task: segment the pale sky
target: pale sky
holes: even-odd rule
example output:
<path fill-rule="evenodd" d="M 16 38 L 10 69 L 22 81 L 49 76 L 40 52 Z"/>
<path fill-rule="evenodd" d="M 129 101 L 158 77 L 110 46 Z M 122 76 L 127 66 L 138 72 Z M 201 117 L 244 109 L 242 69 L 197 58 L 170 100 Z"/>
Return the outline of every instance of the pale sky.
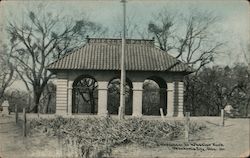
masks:
<path fill-rule="evenodd" d="M 191 6 L 203 10 L 211 11 L 217 16 L 221 17 L 221 20 L 217 27 L 220 32 L 220 38 L 226 41 L 228 45 L 224 54 L 218 56 L 214 64 L 230 65 L 236 62 L 246 62 L 240 50 L 240 42 L 244 47 L 250 40 L 250 13 L 249 2 L 242 0 L 182 0 L 178 1 L 158 0 L 127 0 L 127 17 L 131 19 L 135 23 L 141 27 L 147 28 L 147 24 L 152 18 L 152 14 L 157 14 L 161 9 L 166 8 L 170 11 L 177 12 L 186 13 Z M 112 30 L 119 28 L 119 18 L 122 14 L 122 6 L 119 0 L 108 0 L 76 1 L 72 0 L 66 1 L 60 0 L 48 1 L 45 2 L 49 11 L 57 11 L 65 15 L 73 15 L 76 17 L 80 15 L 77 13 L 83 12 L 88 16 L 91 21 L 96 22 L 108 28 L 109 32 L 107 36 L 112 37 Z M 45 1 L 18 1 L 11 0 L 9 1 L 4 1 L 0 2 L 0 12 L 2 16 L 0 18 L 0 26 L 7 22 L 7 19 L 12 18 L 20 18 L 22 11 L 28 8 L 32 8 L 36 3 Z"/>

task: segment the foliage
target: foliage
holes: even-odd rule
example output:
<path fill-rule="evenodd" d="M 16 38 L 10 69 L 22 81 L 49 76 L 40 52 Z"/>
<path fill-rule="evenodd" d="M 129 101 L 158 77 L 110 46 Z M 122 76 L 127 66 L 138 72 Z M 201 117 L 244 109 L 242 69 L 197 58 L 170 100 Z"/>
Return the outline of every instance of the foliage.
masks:
<path fill-rule="evenodd" d="M 186 110 L 191 112 L 191 115 L 200 116 L 200 115 L 211 116 L 215 116 L 220 114 L 220 109 L 222 109 L 228 104 L 232 105 L 234 109 L 238 110 L 238 115 L 243 116 L 247 116 L 250 114 L 249 110 L 250 110 L 249 106 L 250 102 L 250 77 L 247 71 L 247 66 L 241 65 L 238 64 L 231 68 L 227 66 L 223 67 L 215 66 L 211 68 L 205 68 L 196 75 L 198 76 L 191 76 L 185 79 L 189 81 L 187 83 L 187 88 L 185 94 L 185 106 Z"/>
<path fill-rule="evenodd" d="M 120 79 L 116 78 L 113 78 L 115 79 L 111 80 L 108 86 L 108 110 L 109 114 L 118 114 L 118 110 L 120 105 Z M 125 114 L 127 115 L 131 115 L 132 113 L 132 88 L 130 84 L 131 84 L 130 82 L 126 81 L 125 92 L 125 105 L 126 103 L 125 110 Z"/>
<path fill-rule="evenodd" d="M 155 120 L 149 120 L 137 119 L 133 118 L 124 120 L 120 120 L 109 118 L 92 118 L 78 119 L 58 117 L 54 119 L 34 119 L 30 121 L 31 129 L 36 129 L 41 130 L 45 132 L 50 135 L 59 135 L 64 138 L 67 143 L 74 144 L 76 143 L 81 150 L 80 157 L 85 157 L 98 155 L 107 156 L 111 154 L 112 148 L 121 145 L 131 143 L 148 147 L 153 147 L 165 145 L 169 141 L 179 137 L 183 136 L 184 125 L 183 122 L 179 122 L 175 121 L 166 122 Z M 206 127 L 206 126 L 194 123 L 191 123 L 190 127 L 192 128 L 190 130 L 193 135 Z"/>
<path fill-rule="evenodd" d="M 15 112 L 15 106 L 17 106 L 17 108 L 18 112 L 22 112 L 23 110 L 23 108 L 29 107 L 28 100 L 28 93 L 24 91 L 14 90 L 16 91 L 7 91 L 4 96 L 5 99 L 9 101 L 9 108 L 10 112 Z"/>
<path fill-rule="evenodd" d="M 143 85 L 143 89 L 142 112 L 145 115 L 159 115 L 159 109 L 161 108 L 160 103 L 160 88 L 158 84 L 155 81 L 147 79 L 144 83 Z"/>

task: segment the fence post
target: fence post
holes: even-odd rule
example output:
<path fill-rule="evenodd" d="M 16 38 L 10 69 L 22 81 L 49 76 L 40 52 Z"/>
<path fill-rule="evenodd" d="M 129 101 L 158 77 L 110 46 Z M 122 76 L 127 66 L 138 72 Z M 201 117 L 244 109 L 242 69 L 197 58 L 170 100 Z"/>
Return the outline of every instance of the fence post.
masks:
<path fill-rule="evenodd" d="M 57 141 L 59 150 L 58 151 L 58 156 L 61 157 L 63 156 L 63 147 L 62 142 L 63 144 L 61 134 L 61 129 L 59 128 L 57 132 L 58 132 L 57 135 L 58 133 L 57 139 L 59 140 Z"/>
<path fill-rule="evenodd" d="M 38 108 L 37 114 L 39 119 L 40 116 L 39 115 L 40 107 L 38 103 L 37 107 L 38 105 L 37 109 Z"/>
<path fill-rule="evenodd" d="M 26 125 L 27 121 L 26 116 L 26 108 L 23 108 L 23 135 L 25 138 L 27 134 L 26 133 Z"/>
<path fill-rule="evenodd" d="M 185 141 L 188 142 L 189 140 L 189 131 L 190 117 L 190 112 L 186 112 L 185 115 Z"/>
<path fill-rule="evenodd" d="M 224 114 L 224 109 L 221 109 L 221 119 L 220 117 L 221 121 L 220 119 L 220 125 L 223 126 L 224 126 L 224 119 L 225 121 Z"/>
<path fill-rule="evenodd" d="M 15 104 L 15 119 L 16 125 L 18 122 L 18 111 L 17 104 Z"/>

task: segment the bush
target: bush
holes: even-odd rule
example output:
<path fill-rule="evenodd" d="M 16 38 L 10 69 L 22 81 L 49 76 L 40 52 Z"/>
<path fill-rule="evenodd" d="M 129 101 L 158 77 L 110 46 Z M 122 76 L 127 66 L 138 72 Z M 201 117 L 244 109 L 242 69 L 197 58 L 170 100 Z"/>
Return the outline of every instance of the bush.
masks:
<path fill-rule="evenodd" d="M 78 148 L 80 149 L 81 153 L 80 157 L 87 156 L 95 157 L 97 155 L 110 155 L 113 147 L 119 146 L 119 145 L 131 143 L 148 147 L 153 147 L 165 145 L 171 140 L 175 139 L 179 137 L 183 136 L 184 125 L 183 122 L 174 121 L 166 122 L 154 120 L 145 120 L 132 118 L 124 120 L 120 120 L 109 118 L 92 118 L 78 119 L 58 117 L 54 119 L 34 119 L 30 121 L 31 129 L 37 129 L 41 131 L 45 132 L 49 135 L 55 135 L 63 137 L 66 143 L 77 144 Z M 195 123 L 191 123 L 190 127 L 191 129 L 191 133 L 195 133 L 203 129 L 205 127 Z"/>

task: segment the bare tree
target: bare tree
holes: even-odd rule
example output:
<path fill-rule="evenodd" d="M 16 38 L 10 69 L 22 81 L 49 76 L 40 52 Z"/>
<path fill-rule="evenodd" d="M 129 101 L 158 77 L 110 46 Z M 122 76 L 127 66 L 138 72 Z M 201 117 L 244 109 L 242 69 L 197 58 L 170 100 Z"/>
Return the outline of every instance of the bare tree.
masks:
<path fill-rule="evenodd" d="M 12 84 L 16 77 L 14 72 L 15 68 L 13 64 L 10 61 L 10 57 L 9 57 L 7 52 L 10 51 L 10 53 L 13 49 L 13 47 L 8 50 L 7 46 L 2 44 L 0 47 L 0 99 L 2 99 L 4 95 L 6 88 L 10 86 Z"/>
<path fill-rule="evenodd" d="M 46 67 L 53 59 L 57 59 L 68 53 L 70 51 L 76 49 L 84 43 L 85 38 L 87 34 L 93 36 L 98 33 L 101 33 L 102 27 L 90 21 L 85 17 L 81 15 L 79 19 L 75 19 L 72 17 L 67 16 L 63 16 L 59 13 L 55 11 L 52 13 L 46 11 L 46 8 L 39 6 L 36 12 L 30 10 L 25 14 L 25 18 L 20 22 L 14 21 L 14 20 L 9 22 L 7 28 L 10 38 L 11 45 L 15 45 L 13 52 L 11 55 L 12 59 L 18 64 L 17 71 L 20 77 L 23 81 L 27 88 L 31 85 L 33 92 L 34 105 L 31 110 L 38 113 L 38 107 L 40 98 L 43 91 L 48 81 L 53 75 L 47 71 Z"/>
<path fill-rule="evenodd" d="M 193 67 L 196 66 L 197 72 L 204 66 L 213 61 L 214 59 L 215 54 L 218 53 L 219 49 L 224 43 L 222 42 L 217 42 L 214 35 L 213 28 L 218 21 L 218 17 L 214 16 L 212 13 L 208 12 L 203 12 L 193 11 L 190 17 L 185 18 L 185 26 L 186 28 L 185 35 L 180 38 L 179 39 L 179 45 L 177 49 L 179 54 L 178 53 L 177 58 L 181 57 L 181 60 Z"/>
<path fill-rule="evenodd" d="M 165 10 L 161 11 L 155 19 L 149 23 L 148 28 L 149 32 L 153 34 L 156 38 L 157 42 L 161 50 L 168 51 L 172 50 L 177 52 L 176 57 L 177 58 L 191 66 L 191 67 L 196 68 L 197 72 L 204 66 L 213 61 L 215 53 L 218 53 L 219 49 L 223 44 L 223 42 L 216 42 L 214 35 L 213 29 L 218 21 L 218 17 L 214 16 L 211 12 L 204 11 L 200 12 L 196 9 L 192 9 L 190 13 L 185 15 L 180 19 L 176 19 L 178 17 Z M 176 27 L 177 24 L 183 27 Z"/>
<path fill-rule="evenodd" d="M 164 9 L 157 14 L 152 16 L 154 17 L 154 20 L 150 21 L 148 25 L 148 29 L 149 33 L 153 34 L 160 49 L 166 51 L 173 49 L 175 44 L 174 44 L 176 25 L 176 18 L 174 14 L 166 10 L 168 9 Z"/>

